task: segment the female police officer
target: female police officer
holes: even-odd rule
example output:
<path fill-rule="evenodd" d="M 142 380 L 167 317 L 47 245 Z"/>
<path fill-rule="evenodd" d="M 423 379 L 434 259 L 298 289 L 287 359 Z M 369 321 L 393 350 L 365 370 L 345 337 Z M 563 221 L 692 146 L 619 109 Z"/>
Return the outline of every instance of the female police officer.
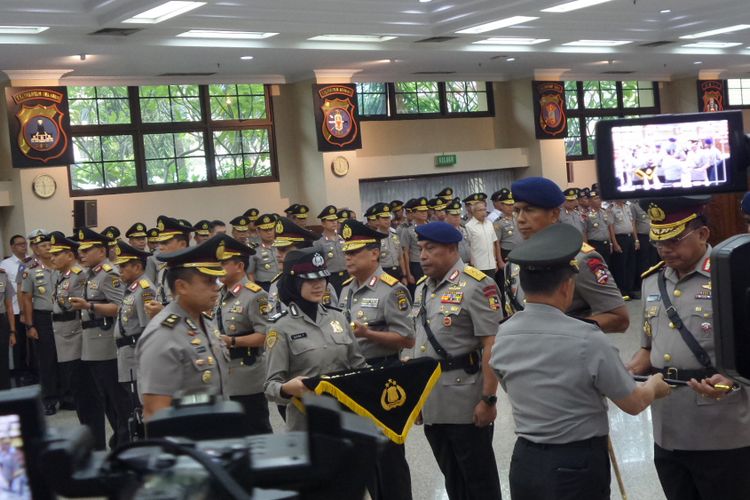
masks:
<path fill-rule="evenodd" d="M 315 247 L 301 250 L 295 250 L 286 255 L 283 266 L 283 273 L 279 283 L 279 298 L 287 306 L 287 310 L 271 318 L 266 337 L 266 349 L 268 353 L 268 368 L 265 389 L 266 395 L 271 401 L 282 404 L 288 404 L 292 397 L 299 397 L 307 390 L 303 382 L 305 378 L 342 370 L 366 367 L 366 361 L 359 351 L 355 339 L 343 314 L 338 310 L 320 305 L 327 286 L 328 273 L 323 255 Z M 304 415 L 294 406 L 288 406 L 286 423 L 289 430 L 299 430 L 304 428 Z"/>

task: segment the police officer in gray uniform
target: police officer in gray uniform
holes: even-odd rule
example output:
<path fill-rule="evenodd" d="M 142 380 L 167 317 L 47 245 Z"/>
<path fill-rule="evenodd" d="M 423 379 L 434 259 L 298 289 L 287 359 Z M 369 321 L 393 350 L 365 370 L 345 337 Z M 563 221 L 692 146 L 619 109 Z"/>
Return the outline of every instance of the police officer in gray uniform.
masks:
<path fill-rule="evenodd" d="M 125 235 L 128 239 L 128 243 L 133 247 L 139 250 L 143 251 L 147 251 L 147 237 L 146 228 L 145 224 L 140 222 L 136 222 L 126 231 Z"/>
<path fill-rule="evenodd" d="M 35 340 L 36 350 L 38 354 L 40 381 L 45 415 L 55 415 L 59 394 L 59 378 L 54 337 L 51 314 L 52 310 L 52 271 L 49 252 L 49 235 L 43 232 L 30 239 L 31 246 L 36 258 L 26 269 L 22 275 L 21 295 L 20 300 L 25 319 L 27 331 L 27 336 Z"/>
<path fill-rule="evenodd" d="M 229 355 L 213 316 L 204 312 L 213 310 L 219 298 L 219 286 L 216 279 L 226 275 L 221 265 L 223 254 L 222 235 L 216 235 L 202 244 L 159 256 L 159 260 L 167 263 L 167 282 L 175 294 L 175 300 L 158 313 L 148 325 L 136 345 L 138 391 L 144 410 L 144 418 L 147 422 L 157 411 L 169 407 L 178 393 L 214 392 L 220 396 L 226 396 Z"/>
<path fill-rule="evenodd" d="M 89 369 L 81 362 L 82 346 L 82 330 L 80 312 L 72 309 L 70 301 L 71 297 L 83 297 L 85 283 L 85 272 L 77 263 L 77 256 L 78 243 L 68 238 L 62 232 L 52 232 L 50 236 L 52 264 L 55 270 L 52 276 L 53 282 L 53 306 L 52 317 L 56 349 L 60 375 L 71 389 L 73 401 L 79 422 L 89 427 L 94 437 L 94 447 L 98 450 L 104 450 L 106 445 L 105 435 L 104 410 L 97 392 L 96 384 Z"/>
<path fill-rule="evenodd" d="M 355 220 L 349 220 L 342 225 L 341 233 L 344 239 L 344 251 L 346 255 L 347 270 L 352 277 L 346 281 L 339 306 L 343 311 L 358 342 L 360 351 L 372 367 L 400 364 L 400 350 L 414 347 L 414 326 L 409 314 L 411 306 L 408 290 L 394 277 L 383 271 L 379 264 L 380 243 L 386 236 L 381 232 L 374 230 Z M 376 464 L 376 472 L 367 484 L 372 499 L 411 499 L 411 481 L 404 446 L 388 441 Z"/>
<path fill-rule="evenodd" d="M 14 289 L 11 285 L 9 278 L 4 269 L 0 268 L 0 390 L 11 389 L 10 373 L 9 364 L 10 364 L 9 349 L 16 345 L 16 329 L 15 318 L 13 312 L 13 295 Z"/>
<path fill-rule="evenodd" d="M 288 309 L 272 317 L 266 336 L 266 348 L 268 355 L 268 367 L 264 393 L 270 401 L 287 406 L 286 419 L 287 429 L 292 431 L 305 429 L 304 415 L 298 407 L 299 399 L 307 390 L 301 379 L 343 370 L 362 368 L 367 365 L 359 350 L 356 340 L 344 315 L 338 310 L 325 307 L 320 303 L 325 292 L 328 274 L 324 258 L 317 249 L 308 248 L 301 250 L 294 250 L 286 256 L 283 266 L 283 275 L 279 284 L 280 298 Z"/>
<path fill-rule="evenodd" d="M 457 230 L 461 233 L 462 238 L 458 245 L 459 257 L 465 262 L 469 262 L 471 257 L 471 248 L 470 243 L 467 237 L 467 233 L 465 228 L 462 224 L 461 216 L 463 209 L 461 201 L 459 198 L 455 198 L 446 205 L 446 222 L 453 226 Z"/>
<path fill-rule="evenodd" d="M 635 277 L 634 290 L 640 291 L 641 287 L 641 280 L 640 275 L 653 266 L 657 264 L 660 260 L 656 248 L 650 244 L 649 238 L 650 224 L 650 218 L 637 201 L 632 201 L 630 205 L 632 210 L 632 215 L 636 226 L 637 238 L 639 242 L 639 247 L 635 254 L 635 264 L 636 270 Z"/>
<path fill-rule="evenodd" d="M 425 434 L 444 477 L 449 499 L 500 499 L 501 495 L 498 473 L 492 446 L 493 424 L 496 417 L 496 396 L 497 380 L 489 366 L 490 352 L 501 316 L 497 285 L 482 272 L 464 263 L 458 255 L 458 245 L 462 235 L 448 223 L 434 222 L 417 228 L 422 266 L 426 275 L 417 288 L 412 314 L 416 321 L 415 357 L 433 357 L 440 361 L 442 373 L 422 411 Z"/>
<path fill-rule="evenodd" d="M 521 234 L 518 230 L 513 211 L 514 200 L 510 189 L 503 188 L 492 194 L 491 199 L 501 214 L 493 223 L 500 246 L 503 261 L 507 260 L 507 255 L 519 244 L 523 241 Z"/>
<path fill-rule="evenodd" d="M 610 465 L 607 442 L 609 430 L 606 398 L 610 399 L 625 412 L 634 415 L 644 410 L 655 398 L 667 396 L 670 389 L 659 374 L 642 384 L 636 384 L 602 331 L 593 323 L 581 321 L 565 314 L 573 299 L 578 264 L 576 258 L 583 242 L 580 232 L 569 225 L 553 224 L 535 234 L 509 254 L 509 260 L 521 267 L 520 280 L 526 294 L 526 307 L 500 326 L 492 351 L 491 365 L 509 397 L 518 438 L 515 445 L 510 468 L 510 489 L 513 500 L 557 499 L 561 498 L 603 500 L 610 498 Z"/>
<path fill-rule="evenodd" d="M 329 282 L 333 287 L 337 294 L 340 294 L 343 282 L 347 279 L 346 266 L 342 248 L 343 242 L 337 231 L 338 224 L 335 206 L 329 205 L 322 210 L 318 215 L 322 225 L 323 231 L 321 238 L 317 239 L 313 244 L 324 256 L 328 270 L 331 274 Z"/>
<path fill-rule="evenodd" d="M 653 434 L 655 442 L 654 459 L 661 484 L 668 500 L 745 500 L 750 493 L 750 402 L 748 390 L 716 371 L 714 363 L 716 353 L 713 328 L 716 311 L 712 310 L 711 269 L 711 247 L 708 243 L 710 233 L 704 213 L 705 205 L 711 200 L 707 195 L 664 199 L 641 200 L 640 205 L 651 217 L 650 237 L 664 261 L 644 274 L 642 288 L 643 318 L 640 348 L 628 365 L 634 373 L 661 372 L 666 378 L 688 381 L 690 387 L 677 387 L 670 397 L 652 405 Z"/>
<path fill-rule="evenodd" d="M 260 239 L 260 245 L 255 248 L 256 252 L 255 255 L 251 256 L 248 268 L 248 275 L 249 279 L 262 287 L 265 291 L 269 291 L 272 280 L 279 273 L 279 267 L 273 247 L 273 243 L 275 238 L 275 227 L 278 216 L 274 214 L 264 214 L 259 217 L 256 225 Z"/>
<path fill-rule="evenodd" d="M 590 207 L 586 216 L 586 228 L 585 232 L 587 239 L 586 241 L 594 248 L 597 253 L 603 257 L 607 265 L 611 267 L 612 245 L 611 237 L 612 233 L 611 228 L 612 223 L 611 216 L 608 210 L 602 208 L 602 202 L 597 189 L 592 189 L 589 191 Z"/>
<path fill-rule="evenodd" d="M 188 247 L 190 242 L 190 233 L 193 231 L 192 226 L 184 224 L 177 219 L 162 215 L 157 218 L 157 227 L 159 231 L 158 241 L 160 253 L 172 253 Z M 154 317 L 162 308 L 172 300 L 172 292 L 168 285 L 166 278 L 166 265 L 160 261 L 157 264 L 157 272 L 156 281 L 152 282 L 157 286 L 157 300 L 150 302 L 147 306 L 147 311 L 150 317 Z"/>
<path fill-rule="evenodd" d="M 412 223 L 404 227 L 400 234 L 401 244 L 408 262 L 407 286 L 412 294 L 416 287 L 416 283 L 424 274 L 420 264 L 420 250 L 417 235 L 415 231 L 416 228 L 427 223 L 428 215 L 428 200 L 424 197 L 412 199 L 406 203 L 405 208 L 411 212 Z"/>
<path fill-rule="evenodd" d="M 380 202 L 368 208 L 365 213 L 365 217 L 372 223 L 374 228 L 382 234 L 380 254 L 380 265 L 386 272 L 404 284 L 407 284 L 405 279 L 407 264 L 404 258 L 400 240 L 397 231 L 391 227 L 391 209 L 389 204 Z"/>
<path fill-rule="evenodd" d="M 578 209 L 578 198 L 579 190 L 576 188 L 568 188 L 563 191 L 564 199 L 565 200 L 560 211 L 559 221 L 562 223 L 569 224 L 584 234 L 585 226 L 584 220 Z"/>
<path fill-rule="evenodd" d="M 629 324 L 629 315 L 623 299 L 613 280 L 608 268 L 600 255 L 589 245 L 584 243 L 576 257 L 580 271 L 575 277 L 576 283 L 574 298 L 568 313 L 576 317 L 595 320 L 604 332 L 624 332 Z M 525 239 L 549 225 L 557 223 L 559 215 L 559 207 L 564 200 L 561 190 L 554 182 L 542 177 L 529 177 L 513 182 L 511 189 L 514 196 L 518 227 Z M 505 278 L 504 285 L 506 314 L 523 309 L 523 291 L 518 282 L 519 266 L 512 264 L 505 267 Z"/>
<path fill-rule="evenodd" d="M 224 285 L 220 292 L 220 297 L 216 312 L 216 322 L 222 335 L 221 339 L 229 350 L 230 359 L 227 392 L 229 398 L 242 404 L 247 418 L 251 434 L 262 434 L 272 432 L 269 418 L 268 403 L 263 392 L 266 368 L 265 358 L 263 352 L 268 314 L 270 310 L 268 293 L 258 285 L 248 280 L 246 274 L 247 262 L 255 250 L 225 235 L 219 241 L 219 245 L 223 245 L 222 265 L 226 274 L 222 279 Z"/>
<path fill-rule="evenodd" d="M 86 227 L 76 231 L 76 239 L 79 243 L 78 252 L 82 264 L 88 268 L 83 297 L 69 297 L 72 309 L 81 311 L 82 326 L 83 330 L 81 359 L 91 373 L 96 383 L 107 418 L 113 430 L 113 434 L 109 444 L 111 448 L 128 441 L 128 422 L 130 406 L 127 392 L 118 382 L 117 354 L 114 338 L 114 321 L 123 298 L 123 287 L 119 274 L 107 257 L 110 239 Z"/>
<path fill-rule="evenodd" d="M 613 229 L 615 236 L 613 243 L 612 266 L 612 272 L 616 282 L 623 296 L 629 297 L 634 292 L 636 268 L 635 253 L 641 247 L 637 235 L 632 210 L 629 202 L 618 200 L 609 207 L 613 220 Z"/>

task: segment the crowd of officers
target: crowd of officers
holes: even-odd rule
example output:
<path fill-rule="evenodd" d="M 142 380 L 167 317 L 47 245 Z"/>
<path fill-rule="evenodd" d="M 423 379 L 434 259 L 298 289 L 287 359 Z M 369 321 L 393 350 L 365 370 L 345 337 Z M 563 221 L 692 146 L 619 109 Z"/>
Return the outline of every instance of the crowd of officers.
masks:
<path fill-rule="evenodd" d="M 342 370 L 398 364 L 405 359 L 429 356 L 439 360 L 443 371 L 419 418 L 444 478 L 449 499 L 500 499 L 500 481 L 492 445 L 498 381 L 509 395 L 518 438 L 511 462 L 510 485 L 513 499 L 609 498 L 607 398 L 632 415 L 652 405 L 656 469 L 668 500 L 747 499 L 750 495 L 750 480 L 743 470 L 750 465 L 750 404 L 746 390 L 714 369 L 708 230 L 703 209 L 708 199 L 683 198 L 603 205 L 596 187 L 562 190 L 548 179 L 531 177 L 493 193 L 489 212 L 483 192 L 458 199 L 450 187 L 431 198 L 376 203 L 366 210 L 362 223 L 351 210 L 327 206 L 317 215 L 323 232 L 309 230 L 310 207 L 293 203 L 283 216 L 251 209 L 229 221 L 188 221 L 160 215 L 153 229 L 137 221 L 121 235 L 117 228 L 76 228 L 73 235 L 35 230 L 29 237 L 33 256 L 27 259 L 22 235 L 10 239 L 14 255 L 0 264 L 3 348 L 31 346 L 18 357 L 16 368 L 37 363 L 47 415 L 68 396 L 81 422 L 92 428 L 97 448 L 105 449 L 105 417 L 113 430 L 111 448 L 132 438 L 132 418 L 141 410 L 146 421 L 182 393 L 212 390 L 242 404 L 250 433 L 271 433 L 268 402 L 276 403 L 290 430 L 305 429 L 305 417 L 299 399 L 307 390 L 303 379 Z M 411 499 L 411 480 L 403 445 L 389 443 L 367 485 L 373 499 Z M 642 288 L 641 348 L 625 366 L 603 333 L 626 331 L 631 321 L 623 296 Z M 478 269 L 474 245 L 487 245 L 479 257 L 495 256 L 495 268 Z M 635 264 L 617 264 L 637 258 L 644 268 L 642 285 L 636 285 Z M 688 381 L 689 387 L 670 388 L 662 378 Z M 10 385 L 6 367 L 0 371 L 0 382 Z M 635 383 L 632 374 L 649 375 L 645 382 Z M 496 234 L 482 232 L 488 221 Z"/>

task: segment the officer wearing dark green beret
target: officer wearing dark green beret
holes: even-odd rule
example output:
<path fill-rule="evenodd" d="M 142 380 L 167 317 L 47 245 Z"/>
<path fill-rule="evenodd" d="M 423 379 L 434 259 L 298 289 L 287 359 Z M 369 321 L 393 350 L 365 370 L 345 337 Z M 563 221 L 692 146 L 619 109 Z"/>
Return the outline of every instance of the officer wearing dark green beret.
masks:
<path fill-rule="evenodd" d="M 147 232 L 145 224 L 140 222 L 136 222 L 126 231 L 125 235 L 128 239 L 128 243 L 132 246 L 142 251 L 147 251 Z"/>
<path fill-rule="evenodd" d="M 194 233 L 194 240 L 196 244 L 200 244 L 210 238 L 210 221 L 206 220 L 201 220 L 193 225 Z"/>
<path fill-rule="evenodd" d="M 159 260 L 167 264 L 166 280 L 176 299 L 159 312 L 147 326 L 136 345 L 138 391 L 144 410 L 144 418 L 148 421 L 157 411 L 170 406 L 174 397 L 179 393 L 194 393 L 213 392 L 221 396 L 226 396 L 229 355 L 213 316 L 204 312 L 213 310 L 219 297 L 217 279 L 226 275 L 221 263 L 224 257 L 224 247 L 223 236 L 217 235 L 200 245 L 181 249 L 175 252 L 159 254 Z"/>
<path fill-rule="evenodd" d="M 579 254 L 583 241 L 580 232 L 569 225 L 553 224 L 537 232 L 509 254 L 509 261 L 520 267 L 520 282 L 526 293 L 526 307 L 500 326 L 492 350 L 491 366 L 509 397 L 517 436 L 510 467 L 510 489 L 513 500 L 549 498 L 585 498 L 593 500 L 608 500 L 610 496 L 610 466 L 607 443 L 609 430 L 606 397 L 625 412 L 634 415 L 646 409 L 651 402 L 668 394 L 670 390 L 660 374 L 641 384 L 636 384 L 621 361 L 618 353 L 595 323 L 582 321 L 565 314 L 573 301 Z M 570 471 L 564 480 L 561 471 Z"/>
<path fill-rule="evenodd" d="M 255 248 L 256 252 L 250 259 L 248 269 L 248 278 L 262 287 L 265 291 L 269 291 L 270 286 L 273 279 L 279 272 L 279 267 L 273 245 L 275 238 L 275 230 L 278 217 L 276 214 L 268 213 L 260 216 L 256 223 L 260 240 L 260 244 Z"/>
<path fill-rule="evenodd" d="M 341 290 L 343 281 L 348 277 L 342 249 L 343 242 L 337 231 L 338 227 L 338 223 L 335 206 L 329 205 L 322 210 L 318 215 L 323 229 L 322 237 L 318 239 L 314 242 L 314 246 L 320 250 L 326 260 L 326 264 L 328 269 L 331 274 L 329 281 L 338 295 Z"/>
<path fill-rule="evenodd" d="M 651 409 L 655 444 L 654 459 L 661 484 L 667 500 L 747 499 L 750 491 L 750 476 L 746 472 L 750 464 L 750 397 L 747 390 L 715 369 L 714 317 L 719 313 L 712 308 L 711 257 L 712 247 L 708 242 L 710 234 L 705 213 L 710 196 L 683 196 L 663 199 L 643 199 L 639 203 L 651 218 L 650 239 L 663 261 L 643 274 L 641 348 L 630 361 L 629 367 L 635 374 L 663 373 L 666 378 L 688 381 L 689 387 L 677 387 L 669 398 L 654 404 Z"/>

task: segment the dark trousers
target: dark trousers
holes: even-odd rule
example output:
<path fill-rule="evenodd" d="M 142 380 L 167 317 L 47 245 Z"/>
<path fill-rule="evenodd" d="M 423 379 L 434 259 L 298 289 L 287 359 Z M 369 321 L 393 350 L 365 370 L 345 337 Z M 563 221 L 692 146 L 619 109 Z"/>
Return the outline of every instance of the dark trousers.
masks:
<path fill-rule="evenodd" d="M 496 273 L 497 273 L 496 269 L 493 269 L 489 270 L 480 270 L 494 281 L 496 278 Z"/>
<path fill-rule="evenodd" d="M 9 358 L 9 350 L 10 328 L 7 314 L 0 314 L 0 390 L 6 390 L 11 388 Z"/>
<path fill-rule="evenodd" d="M 94 379 L 103 408 L 108 421 L 114 431 L 109 443 L 111 448 L 129 441 L 128 426 L 128 419 L 130 415 L 130 405 L 128 393 L 118 381 L 117 359 L 98 361 L 84 361 Z"/>
<path fill-rule="evenodd" d="M 593 240 L 589 240 L 588 242 L 595 250 L 598 253 L 604 258 L 607 267 L 611 269 L 612 265 L 612 253 L 610 243 L 609 241 Z"/>
<path fill-rule="evenodd" d="M 267 434 L 273 432 L 270 424 L 269 415 L 268 402 L 263 392 L 258 394 L 235 396 L 231 396 L 230 399 L 241 404 L 249 422 L 250 431 L 248 435 Z"/>
<path fill-rule="evenodd" d="M 651 267 L 657 264 L 660 260 L 657 249 L 652 245 L 650 244 L 649 235 L 638 233 L 639 249 L 635 251 L 636 268 L 635 285 L 635 290 L 640 290 L 641 286 L 641 274 Z"/>
<path fill-rule="evenodd" d="M 13 348 L 13 362 L 14 366 L 13 373 L 16 382 L 16 386 L 35 384 L 38 370 L 38 363 L 36 359 L 36 351 L 31 341 L 27 336 L 26 327 L 21 321 L 20 314 L 15 314 L 16 336 L 16 344 Z"/>
<path fill-rule="evenodd" d="M 501 248 L 500 250 L 502 259 L 505 263 L 507 260 L 507 258 L 511 250 L 509 249 L 505 249 Z"/>
<path fill-rule="evenodd" d="M 255 283 L 260 286 L 264 291 L 268 292 L 270 288 L 271 284 L 271 283 L 269 280 L 268 282 L 264 281 L 256 281 Z"/>
<path fill-rule="evenodd" d="M 393 266 L 395 267 L 390 267 L 384 268 L 384 271 L 395 278 L 400 281 L 403 279 L 403 273 L 400 266 Z"/>
<path fill-rule="evenodd" d="M 433 424 L 424 426 L 424 432 L 445 479 L 446 490 L 450 500 L 501 500 L 501 495 L 499 477 L 492 444 L 493 426 L 479 427 L 472 424 Z"/>
<path fill-rule="evenodd" d="M 750 496 L 750 447 L 727 450 L 704 451 L 666 450 L 655 444 L 654 449 L 654 461 L 659 478 L 667 500 L 747 500 Z"/>
<path fill-rule="evenodd" d="M 515 500 L 608 500 L 610 496 L 610 464 L 607 447 L 607 437 L 603 436 L 564 445 L 545 445 L 535 444 L 523 438 L 517 439 L 512 456 L 509 475 L 511 498 Z"/>
<path fill-rule="evenodd" d="M 88 426 L 94 437 L 94 445 L 96 450 L 104 450 L 106 446 L 105 435 L 104 410 L 93 378 L 91 373 L 81 360 L 76 360 L 65 362 L 59 362 L 60 376 L 69 379 L 76 413 L 80 424 Z"/>
<path fill-rule="evenodd" d="M 415 284 L 409 284 L 407 287 L 412 297 L 413 297 L 416 289 L 416 283 L 424 274 L 424 273 L 419 262 L 409 262 L 409 267 L 410 273 L 415 280 Z"/>
<path fill-rule="evenodd" d="M 376 463 L 375 470 L 368 480 L 367 487 L 372 500 L 412 500 L 410 469 L 405 456 L 405 447 L 389 440 L 378 459 Z"/>
<path fill-rule="evenodd" d="M 348 277 L 348 273 L 345 271 L 341 271 L 339 272 L 331 272 L 331 276 L 329 278 L 329 282 L 333 287 L 336 292 L 337 296 L 340 295 L 341 291 L 343 287 L 343 283 Z"/>
<path fill-rule="evenodd" d="M 38 335 L 38 339 L 33 341 L 37 348 L 39 363 L 39 375 L 43 401 L 45 405 L 54 405 L 58 402 L 59 396 L 59 380 L 57 356 L 54 336 L 52 324 L 52 316 L 50 311 L 46 311 L 34 310 L 32 315 L 34 325 Z"/>
<path fill-rule="evenodd" d="M 617 241 L 623 252 L 613 252 L 612 257 L 612 265 L 611 270 L 616 283 L 622 295 L 628 295 L 634 291 L 634 276 L 636 271 L 635 264 L 635 248 L 633 238 L 631 234 L 616 234 Z"/>

